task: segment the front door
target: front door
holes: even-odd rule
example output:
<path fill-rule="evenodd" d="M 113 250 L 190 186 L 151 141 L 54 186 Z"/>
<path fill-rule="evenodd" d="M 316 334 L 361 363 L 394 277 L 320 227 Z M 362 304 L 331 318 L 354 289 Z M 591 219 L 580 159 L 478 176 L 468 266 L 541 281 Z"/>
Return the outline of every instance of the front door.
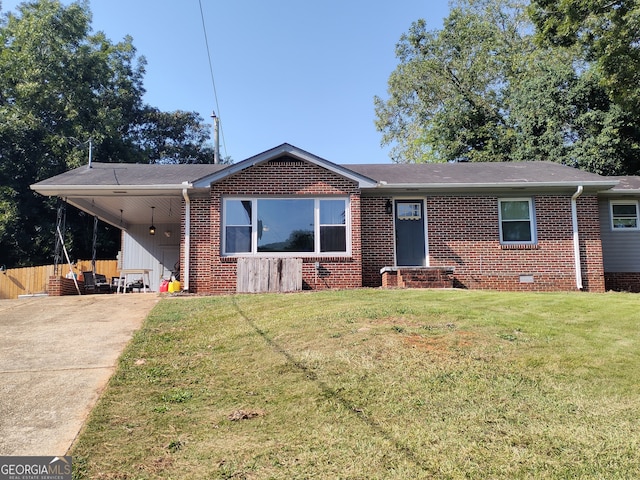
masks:
<path fill-rule="evenodd" d="M 424 202 L 421 200 L 396 200 L 395 205 L 396 252 L 396 256 L 397 266 L 426 266 Z"/>

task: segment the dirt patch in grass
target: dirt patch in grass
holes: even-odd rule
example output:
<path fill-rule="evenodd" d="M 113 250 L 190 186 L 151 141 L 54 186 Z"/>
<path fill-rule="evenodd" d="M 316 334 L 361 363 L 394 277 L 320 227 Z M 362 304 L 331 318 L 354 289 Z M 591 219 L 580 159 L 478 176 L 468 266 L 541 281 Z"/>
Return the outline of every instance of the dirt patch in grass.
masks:
<path fill-rule="evenodd" d="M 231 413 L 227 416 L 228 420 L 232 421 L 247 420 L 251 419 L 265 415 L 265 411 L 260 409 L 256 410 L 239 409 Z"/>
<path fill-rule="evenodd" d="M 403 335 L 402 340 L 403 346 L 434 354 L 446 356 L 451 355 L 458 355 L 462 349 L 469 349 L 485 346 L 491 339 L 486 336 L 467 330 L 459 330 L 457 324 L 452 322 L 438 323 L 425 323 L 423 318 L 389 317 L 374 320 L 360 328 L 358 332 L 369 332 L 373 329 L 387 326 L 393 332 Z"/>

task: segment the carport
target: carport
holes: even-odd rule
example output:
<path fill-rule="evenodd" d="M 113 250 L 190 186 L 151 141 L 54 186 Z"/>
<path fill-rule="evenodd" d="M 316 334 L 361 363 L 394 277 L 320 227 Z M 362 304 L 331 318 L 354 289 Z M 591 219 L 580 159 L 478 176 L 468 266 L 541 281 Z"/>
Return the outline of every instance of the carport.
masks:
<path fill-rule="evenodd" d="M 30 187 L 42 195 L 59 197 L 69 204 L 105 222 L 122 230 L 121 251 L 119 261 L 121 269 L 148 270 L 151 290 L 158 291 L 162 278 L 169 278 L 177 265 L 181 269 L 183 290 L 189 290 L 189 267 L 191 199 L 209 190 L 193 188 L 194 182 L 226 167 L 219 164 L 205 164 L 155 165 L 102 163 L 94 162 L 87 166 L 83 166 L 35 184 Z"/>

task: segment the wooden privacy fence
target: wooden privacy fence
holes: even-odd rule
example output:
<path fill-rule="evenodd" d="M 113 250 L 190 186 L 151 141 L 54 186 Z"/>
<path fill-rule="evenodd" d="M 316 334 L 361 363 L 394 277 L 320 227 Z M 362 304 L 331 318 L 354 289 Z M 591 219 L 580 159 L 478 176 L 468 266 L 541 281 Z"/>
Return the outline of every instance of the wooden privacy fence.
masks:
<path fill-rule="evenodd" d="M 30 295 L 43 294 L 47 293 L 48 282 L 50 276 L 54 275 L 54 265 L 47 265 L 45 266 L 29 267 L 10 269 L 0 273 L 0 299 L 13 299 L 17 298 L 21 295 Z M 96 260 L 96 272 L 105 275 L 108 279 L 119 274 L 116 260 Z M 73 270 L 76 275 L 80 276 L 83 271 L 91 271 L 91 260 L 81 260 L 76 263 Z M 69 268 L 68 264 L 59 264 L 58 275 L 64 277 L 69 272 Z"/>
<path fill-rule="evenodd" d="M 260 258 L 240 257 L 237 263 L 237 293 L 287 292 L 302 290 L 302 259 L 298 258 Z"/>

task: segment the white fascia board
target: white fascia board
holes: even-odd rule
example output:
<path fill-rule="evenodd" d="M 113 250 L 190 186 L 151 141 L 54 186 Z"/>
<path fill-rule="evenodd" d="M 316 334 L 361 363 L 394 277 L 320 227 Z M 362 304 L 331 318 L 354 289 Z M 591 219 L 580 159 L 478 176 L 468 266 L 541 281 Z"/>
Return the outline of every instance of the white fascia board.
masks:
<path fill-rule="evenodd" d="M 506 182 L 484 183 L 429 183 L 425 184 L 409 183 L 396 183 L 392 184 L 383 182 L 378 182 L 377 188 L 384 189 L 437 190 L 453 190 L 476 189 L 529 189 L 552 188 L 574 188 L 581 185 L 584 187 L 593 187 L 605 190 L 615 187 L 620 182 L 616 181 L 572 181 L 570 182 Z"/>
<path fill-rule="evenodd" d="M 31 185 L 31 189 L 44 195 L 51 196 L 85 196 L 89 195 L 98 196 L 117 196 L 122 195 L 151 196 L 171 195 L 180 194 L 181 196 L 183 188 L 192 189 L 193 185 L 175 184 L 149 185 L 48 185 L 36 185 Z"/>
<path fill-rule="evenodd" d="M 632 196 L 630 195 L 636 196 L 640 195 L 640 189 L 605 189 L 598 192 L 608 196 Z"/>

